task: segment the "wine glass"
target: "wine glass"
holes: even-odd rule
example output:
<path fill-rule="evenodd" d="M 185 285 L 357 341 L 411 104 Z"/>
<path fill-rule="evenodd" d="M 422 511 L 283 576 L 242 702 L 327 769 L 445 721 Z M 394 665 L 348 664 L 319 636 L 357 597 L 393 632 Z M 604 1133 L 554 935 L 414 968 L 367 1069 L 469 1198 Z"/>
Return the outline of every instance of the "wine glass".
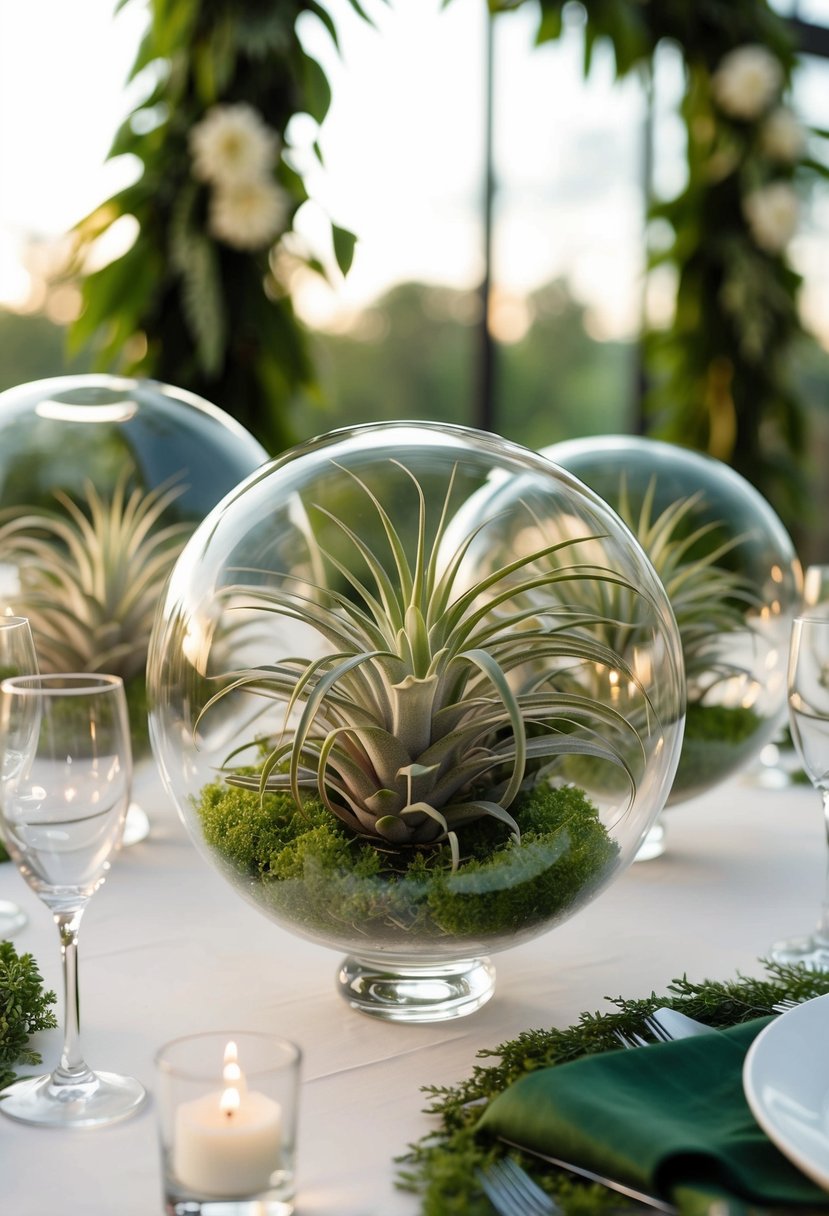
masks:
<path fill-rule="evenodd" d="M 793 741 L 805 772 L 822 797 L 828 842 L 829 838 L 829 616 L 800 616 L 793 622 L 788 669 L 789 715 Z M 829 870 L 821 913 L 815 930 L 809 935 L 776 943 L 770 952 L 771 958 L 780 963 L 800 963 L 810 970 L 829 970 Z"/>
<path fill-rule="evenodd" d="M 810 616 L 829 616 L 829 565 L 819 564 L 808 565 L 804 574 L 803 595 L 803 604 Z"/>
<path fill-rule="evenodd" d="M 120 843 L 129 798 L 132 769 L 128 720 L 122 679 L 109 675 L 75 673 L 10 678 L 0 682 L 0 736 L 6 773 L 0 792 L 0 815 L 10 852 L 25 880 L 51 911 L 59 932 L 64 976 L 64 1043 L 59 1065 L 51 1074 L 19 1080 L 3 1090 L 0 1111 L 9 1117 L 33 1124 L 88 1128 L 109 1123 L 135 1112 L 146 1096 L 143 1088 L 135 1079 L 89 1069 L 81 1054 L 77 969 L 77 935 L 86 904 L 104 880 L 114 851 Z"/>
<path fill-rule="evenodd" d="M 0 616 L 0 679 L 23 674 L 34 674 L 38 672 L 38 664 L 32 635 L 28 619 L 20 616 Z M 0 899 L 0 940 L 10 938 L 27 924 L 27 916 L 17 904 L 10 900 Z M 0 829 L 0 842 L 4 839 Z M 5 765 L 1 772 L 5 777 Z"/>

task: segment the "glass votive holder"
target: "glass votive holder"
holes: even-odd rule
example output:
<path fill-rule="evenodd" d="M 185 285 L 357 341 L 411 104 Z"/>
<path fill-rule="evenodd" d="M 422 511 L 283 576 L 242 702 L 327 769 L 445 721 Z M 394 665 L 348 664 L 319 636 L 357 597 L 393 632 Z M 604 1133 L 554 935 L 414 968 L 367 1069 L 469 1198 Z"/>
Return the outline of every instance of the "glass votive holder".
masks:
<path fill-rule="evenodd" d="M 156 1055 L 158 1113 L 165 1213 L 169 1216 L 290 1216 L 294 1209 L 296 1138 L 299 1094 L 301 1051 L 295 1043 L 271 1034 L 239 1031 L 202 1033 L 180 1038 L 163 1046 Z"/>

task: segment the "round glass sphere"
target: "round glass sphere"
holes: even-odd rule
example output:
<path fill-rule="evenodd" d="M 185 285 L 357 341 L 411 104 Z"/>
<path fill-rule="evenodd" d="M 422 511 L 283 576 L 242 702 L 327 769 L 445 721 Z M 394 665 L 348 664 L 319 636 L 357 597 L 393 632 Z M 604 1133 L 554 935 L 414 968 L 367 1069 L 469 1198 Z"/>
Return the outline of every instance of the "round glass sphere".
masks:
<path fill-rule="evenodd" d="M 188 392 L 161 383 L 101 375 L 72 375 L 24 384 L 0 393 L 0 607 L 29 617 L 42 671 L 104 671 L 123 676 L 127 688 L 134 745 L 148 744 L 144 680 L 150 629 L 166 578 L 188 535 L 225 493 L 268 458 L 264 449 L 240 424 L 212 404 Z"/>
<path fill-rule="evenodd" d="M 298 446 L 248 477 L 202 523 L 178 558 L 153 632 L 148 667 L 152 745 L 164 780 L 196 844 L 243 896 L 278 923 L 312 940 L 352 952 L 339 977 L 351 1005 L 384 1018 L 426 1021 L 472 1011 L 491 993 L 491 966 L 481 953 L 506 948 L 567 918 L 610 883 L 631 860 L 668 794 L 677 761 L 684 718 L 680 640 L 663 590 L 644 553 L 617 517 L 594 493 L 535 454 L 489 434 L 432 424 L 387 423 L 338 431 Z"/>
<path fill-rule="evenodd" d="M 794 547 L 780 519 L 760 493 L 736 471 L 714 458 L 655 439 L 626 436 L 603 436 L 561 442 L 544 449 L 542 455 L 579 477 L 620 513 L 650 557 L 672 603 L 682 643 L 687 686 L 687 715 L 681 758 L 668 804 L 698 796 L 746 766 L 779 731 L 786 715 L 786 668 L 791 624 L 800 604 L 802 576 Z"/>

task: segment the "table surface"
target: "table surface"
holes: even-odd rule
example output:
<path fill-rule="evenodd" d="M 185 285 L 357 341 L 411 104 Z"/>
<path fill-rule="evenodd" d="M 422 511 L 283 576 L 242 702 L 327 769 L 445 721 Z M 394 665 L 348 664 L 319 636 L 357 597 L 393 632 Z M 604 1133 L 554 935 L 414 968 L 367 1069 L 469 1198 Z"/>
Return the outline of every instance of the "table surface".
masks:
<path fill-rule="evenodd" d="M 433 1128 L 422 1086 L 455 1083 L 470 1075 L 480 1049 L 493 1048 L 529 1028 L 570 1025 L 582 1011 L 608 1009 L 604 998 L 663 992 L 671 979 L 684 973 L 693 980 L 763 973 L 759 960 L 774 940 L 813 928 L 823 894 L 826 843 L 819 797 L 809 788 L 768 789 L 746 776 L 666 813 L 667 851 L 658 860 L 635 863 L 592 903 L 568 922 L 533 941 L 496 955 L 496 993 L 489 1003 L 472 1016 L 426 1027 L 387 1024 L 350 1010 L 334 990 L 339 953 L 294 938 L 247 904 L 196 852 L 149 763 L 136 776 L 136 795 L 151 818 L 148 839 L 120 851 L 105 885 L 90 903 L 80 932 L 82 1040 L 90 1066 L 134 1074 L 152 1091 L 154 1052 L 166 1040 L 192 1032 L 233 1028 L 273 1031 L 299 1042 L 304 1054 L 299 1141 L 297 1216 L 416 1216 L 419 1200 L 395 1188 L 395 1157 Z M 88 1131 L 41 1130 L 0 1118 L 1 1210 L 20 1216 L 148 1216 L 163 1212 L 153 1100 L 136 1117 L 111 1127 Z M 47 985 L 61 991 L 58 940 L 49 914 L 10 864 L 0 866 L 0 898 L 15 898 L 31 917 L 15 945 L 36 955 Z M 60 1054 L 60 1031 L 38 1035 L 37 1045 L 51 1069 Z"/>

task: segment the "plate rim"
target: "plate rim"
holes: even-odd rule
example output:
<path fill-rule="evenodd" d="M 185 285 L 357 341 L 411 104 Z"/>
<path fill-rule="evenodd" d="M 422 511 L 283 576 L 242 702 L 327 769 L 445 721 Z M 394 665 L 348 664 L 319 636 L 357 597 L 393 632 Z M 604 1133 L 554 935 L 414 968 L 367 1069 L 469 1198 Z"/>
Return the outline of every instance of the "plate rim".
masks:
<path fill-rule="evenodd" d="M 825 1165 L 818 1163 L 798 1146 L 792 1144 L 769 1113 L 759 1094 L 753 1074 L 757 1067 L 757 1057 L 767 1049 L 769 1039 L 774 1039 L 780 1032 L 781 1025 L 785 1022 L 787 1035 L 792 1029 L 790 1018 L 799 1022 L 807 1009 L 807 1016 L 813 1016 L 815 1006 L 829 1001 L 829 994 L 823 994 L 803 1001 L 782 1013 L 765 1027 L 752 1042 L 744 1059 L 742 1071 L 743 1091 L 752 1114 L 762 1129 L 779 1150 L 805 1174 L 824 1189 L 829 1191 L 829 1131 L 824 1133 L 827 1151 Z M 828 1064 L 825 1097 L 829 1098 L 829 1068 Z"/>

